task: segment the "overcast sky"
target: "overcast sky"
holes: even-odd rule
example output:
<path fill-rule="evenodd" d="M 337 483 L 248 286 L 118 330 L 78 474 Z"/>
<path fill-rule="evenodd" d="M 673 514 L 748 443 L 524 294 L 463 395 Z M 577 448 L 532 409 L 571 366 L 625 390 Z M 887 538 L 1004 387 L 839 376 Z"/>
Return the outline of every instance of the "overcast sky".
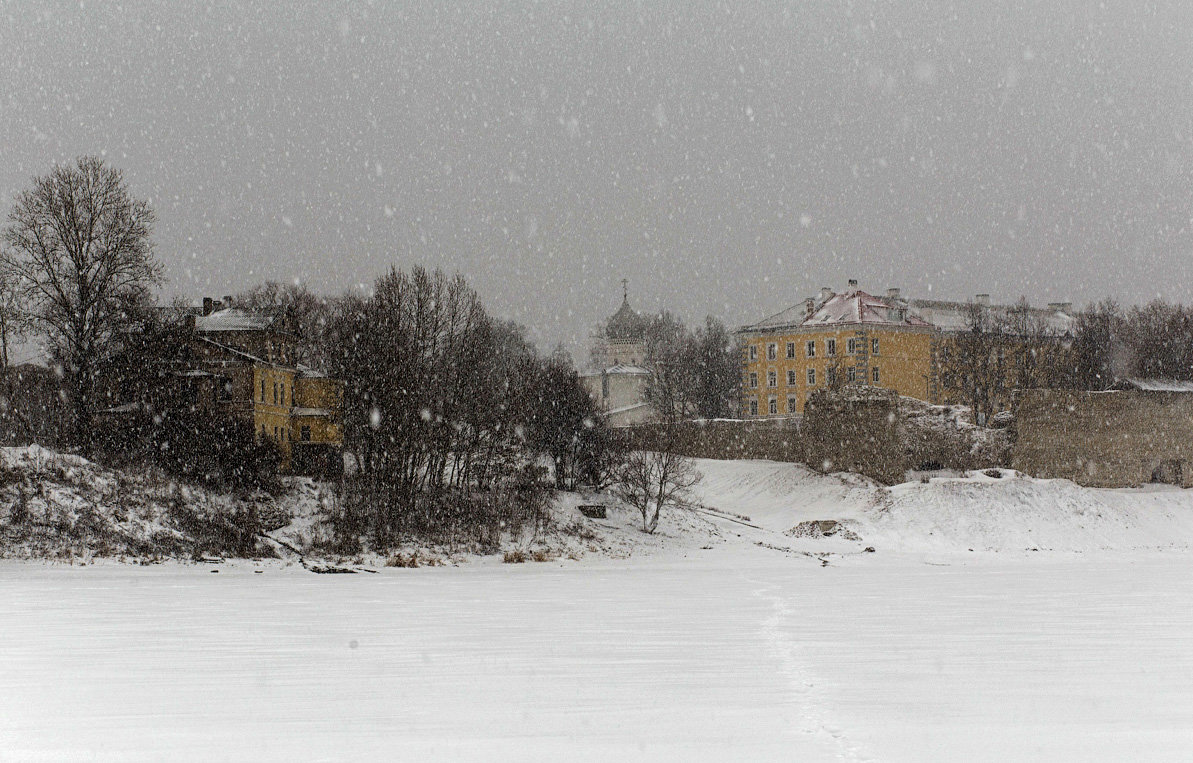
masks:
<path fill-rule="evenodd" d="M 380 3 L 0 3 L 0 206 L 6 211 L 32 176 L 81 154 L 103 154 L 158 211 L 156 246 L 170 280 L 164 295 L 223 295 L 265 279 L 298 280 L 332 293 L 370 282 L 389 265 L 440 267 L 465 274 L 493 313 L 525 323 L 544 350 L 560 340 L 579 353 L 592 326 L 617 308 L 624 276 L 637 308 L 673 310 L 693 324 L 710 312 L 734 325 L 763 318 L 826 286 L 840 289 L 850 277 L 872 292 L 899 285 L 906 295 L 961 299 L 989 291 L 995 300 L 1087 301 L 1111 294 L 1131 304 L 1158 296 L 1193 302 L 1193 2 L 1121 2 L 862 2 L 434 3 L 413 1 Z"/>

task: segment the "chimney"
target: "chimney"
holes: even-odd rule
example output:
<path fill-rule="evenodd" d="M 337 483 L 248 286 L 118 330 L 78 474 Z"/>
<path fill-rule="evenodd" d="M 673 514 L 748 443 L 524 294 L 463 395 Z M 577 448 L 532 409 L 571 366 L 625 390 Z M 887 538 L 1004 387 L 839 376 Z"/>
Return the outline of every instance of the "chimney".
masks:
<path fill-rule="evenodd" d="M 887 295 L 888 299 L 895 300 L 900 300 L 901 289 L 894 287 L 887 289 Z"/>
<path fill-rule="evenodd" d="M 832 290 L 828 287 L 821 287 L 819 297 L 819 301 L 823 303 L 829 299 L 833 296 Z"/>
<path fill-rule="evenodd" d="M 848 279 L 848 288 L 851 290 L 856 290 L 858 286 L 858 281 L 855 279 Z"/>
<path fill-rule="evenodd" d="M 203 298 L 202 314 L 205 316 L 210 315 L 213 309 L 214 302 L 212 298 L 208 297 Z"/>
<path fill-rule="evenodd" d="M 805 317 L 810 317 L 815 311 L 815 299 L 810 297 L 805 299 Z"/>
<path fill-rule="evenodd" d="M 990 294 L 976 294 L 975 297 L 975 301 L 978 305 L 987 306 L 990 304 Z"/>
<path fill-rule="evenodd" d="M 233 304 L 233 298 L 230 294 L 223 297 L 222 302 L 223 307 L 227 308 L 231 308 Z"/>

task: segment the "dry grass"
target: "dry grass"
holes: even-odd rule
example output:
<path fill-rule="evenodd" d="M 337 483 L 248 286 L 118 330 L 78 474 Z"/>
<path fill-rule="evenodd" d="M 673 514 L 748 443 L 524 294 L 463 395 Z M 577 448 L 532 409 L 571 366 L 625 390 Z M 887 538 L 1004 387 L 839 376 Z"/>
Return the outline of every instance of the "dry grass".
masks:
<path fill-rule="evenodd" d="M 430 567 L 434 567 L 443 566 L 443 560 L 437 557 L 422 554 L 418 549 L 408 554 L 398 553 L 388 558 L 385 564 L 386 567 L 401 568 L 417 568 L 425 566 Z"/>

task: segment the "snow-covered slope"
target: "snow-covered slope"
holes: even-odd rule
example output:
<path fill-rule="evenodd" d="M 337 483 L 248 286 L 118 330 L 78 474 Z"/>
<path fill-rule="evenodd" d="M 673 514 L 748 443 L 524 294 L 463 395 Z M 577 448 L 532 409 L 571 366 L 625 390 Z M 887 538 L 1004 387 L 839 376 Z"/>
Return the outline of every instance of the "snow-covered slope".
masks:
<path fill-rule="evenodd" d="M 560 495 L 553 527 L 532 537 L 506 539 L 504 546 L 543 558 L 681 558 L 738 551 L 772 554 L 778 551 L 820 557 L 866 551 L 943 553 L 1187 549 L 1193 546 L 1193 491 L 1161 486 L 1130 490 L 1086 489 L 1065 480 L 1037 480 L 1009 470 L 968 473 L 884 487 L 852 473 L 821 474 L 798 464 L 763 461 L 695 460 L 703 479 L 695 491 L 702 512 L 666 512 L 656 535 L 641 533 L 639 516 L 606 496 Z M 287 492 L 279 497 L 221 495 L 177 484 L 159 474 L 112 471 L 82 458 L 33 447 L 0 449 L 0 556 L 73 559 L 110 556 L 136 559 L 212 555 L 252 556 L 273 551 L 292 558 L 291 548 L 316 557 L 330 495 L 329 488 L 305 479 L 287 479 Z M 442 558 L 478 560 L 477 555 L 450 549 L 413 546 L 401 550 Z M 608 506 L 607 519 L 583 518 L 576 504 L 595 501 Z M 364 560 L 379 565 L 385 558 Z"/>
<path fill-rule="evenodd" d="M 205 555 L 267 556 L 285 547 L 261 536 L 260 532 L 276 529 L 279 540 L 295 542 L 297 531 L 309 532 L 326 497 L 318 484 L 303 478 L 286 479 L 286 492 L 276 498 L 263 493 L 237 496 L 216 493 L 177 482 L 158 471 L 144 469 L 124 471 L 107 468 L 76 455 L 64 454 L 36 446 L 0 448 L 0 556 L 70 560 L 106 557 L 139 559 L 188 558 Z"/>
<path fill-rule="evenodd" d="M 697 490 L 701 503 L 728 513 L 748 516 L 753 523 L 772 533 L 789 533 L 802 522 L 836 520 L 859 537 L 853 544 L 895 551 L 1070 551 L 1187 548 L 1193 543 L 1193 491 L 1161 486 L 1138 489 L 1109 490 L 1084 488 L 1066 480 L 1038 480 L 1010 470 L 967 473 L 959 477 L 942 477 L 885 488 L 853 474 L 820 474 L 801 465 L 763 461 L 728 461 L 698 460 L 697 467 L 705 476 Z"/>

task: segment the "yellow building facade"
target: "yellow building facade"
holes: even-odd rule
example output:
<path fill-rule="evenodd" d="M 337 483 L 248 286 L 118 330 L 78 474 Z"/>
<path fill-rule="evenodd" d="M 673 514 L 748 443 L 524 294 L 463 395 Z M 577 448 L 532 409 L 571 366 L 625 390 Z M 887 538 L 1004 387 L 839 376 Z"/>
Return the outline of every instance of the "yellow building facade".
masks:
<path fill-rule="evenodd" d="M 250 422 L 257 439 L 272 441 L 280 450 L 282 471 L 333 474 L 342 467 L 343 436 L 340 419 L 344 383 L 296 362 L 295 338 L 283 315 L 235 308 L 212 300 L 205 300 L 203 314 L 192 317 L 192 357 L 198 371 L 213 378 L 214 415 L 234 415 Z"/>
<path fill-rule="evenodd" d="M 819 295 L 736 332 L 742 344 L 741 416 L 747 418 L 801 416 L 809 396 L 818 391 L 850 384 L 880 387 L 901 395 L 936 403 L 948 402 L 939 377 L 937 354 L 948 343 L 950 334 L 964 329 L 968 303 L 902 299 L 898 289 L 891 289 L 881 298 L 859 290 L 853 280 L 842 294 L 823 288 Z M 1067 303 L 1057 303 L 1037 312 L 1060 332 L 1072 322 Z M 979 294 L 977 304 L 989 299 Z"/>

